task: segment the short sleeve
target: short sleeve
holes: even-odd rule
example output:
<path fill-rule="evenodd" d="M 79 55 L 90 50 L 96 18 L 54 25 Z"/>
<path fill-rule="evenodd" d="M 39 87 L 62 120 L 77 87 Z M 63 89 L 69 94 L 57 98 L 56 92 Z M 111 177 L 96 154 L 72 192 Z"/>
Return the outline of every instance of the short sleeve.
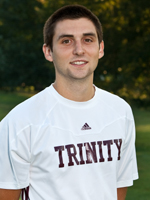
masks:
<path fill-rule="evenodd" d="M 134 180 L 138 179 L 138 175 L 137 164 L 135 146 L 135 125 L 133 117 L 132 112 L 130 112 L 130 116 L 126 119 L 126 131 L 125 140 L 122 148 L 121 157 L 120 161 L 118 162 L 117 169 L 117 188 L 124 187 L 132 186 Z"/>
<path fill-rule="evenodd" d="M 30 162 L 30 127 L 25 127 L 19 130 L 17 123 L 19 122 L 14 122 L 7 117 L 0 122 L 0 188 L 7 189 L 19 189 L 27 187 L 29 184 L 29 180 L 30 174 L 29 176 Z"/>

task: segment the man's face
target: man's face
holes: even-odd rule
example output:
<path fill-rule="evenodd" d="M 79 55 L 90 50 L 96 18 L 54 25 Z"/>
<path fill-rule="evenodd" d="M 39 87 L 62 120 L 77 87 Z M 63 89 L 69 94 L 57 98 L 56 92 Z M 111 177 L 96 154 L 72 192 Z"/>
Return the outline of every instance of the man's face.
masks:
<path fill-rule="evenodd" d="M 96 30 L 94 25 L 89 19 L 85 18 L 82 18 L 73 20 L 68 19 L 60 21 L 56 24 L 55 31 L 53 39 L 53 51 L 49 49 L 44 51 L 46 59 L 53 62 L 55 67 L 56 75 L 56 79 L 68 79 L 73 80 L 78 79 L 83 79 L 93 77 L 93 73 L 98 63 L 98 59 L 103 56 L 103 42 L 99 44 Z M 48 53 L 46 57 L 46 52 Z"/>

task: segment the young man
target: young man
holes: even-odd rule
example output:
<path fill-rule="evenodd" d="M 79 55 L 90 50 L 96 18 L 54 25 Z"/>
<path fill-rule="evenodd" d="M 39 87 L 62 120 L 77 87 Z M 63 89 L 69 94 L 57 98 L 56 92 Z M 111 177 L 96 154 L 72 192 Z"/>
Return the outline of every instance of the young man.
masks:
<path fill-rule="evenodd" d="M 29 187 L 26 191 L 26 199 L 35 200 L 95 200 L 124 200 L 126 195 L 127 187 L 132 185 L 134 180 L 138 178 L 135 150 L 135 132 L 134 121 L 130 107 L 125 101 L 114 95 L 100 89 L 93 85 L 93 74 L 99 60 L 104 54 L 104 43 L 102 39 L 102 30 L 101 25 L 97 17 L 84 7 L 77 5 L 64 7 L 55 12 L 47 21 L 44 28 L 44 39 L 43 52 L 47 60 L 54 63 L 56 75 L 56 79 L 54 83 L 43 91 L 19 105 L 8 114 L 2 121 L 0 125 L 0 189 L 0 200 L 18 200 L 22 188 Z"/>

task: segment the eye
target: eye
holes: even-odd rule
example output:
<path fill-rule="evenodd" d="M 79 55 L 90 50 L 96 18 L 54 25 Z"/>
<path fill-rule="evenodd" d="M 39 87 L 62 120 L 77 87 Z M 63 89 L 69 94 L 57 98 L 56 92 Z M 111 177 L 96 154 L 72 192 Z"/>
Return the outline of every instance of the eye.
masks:
<path fill-rule="evenodd" d="M 93 40 L 89 38 L 87 38 L 83 40 L 88 43 L 93 42 Z"/>
<path fill-rule="evenodd" d="M 72 42 L 68 39 L 66 39 L 61 42 L 64 44 L 68 44 Z"/>

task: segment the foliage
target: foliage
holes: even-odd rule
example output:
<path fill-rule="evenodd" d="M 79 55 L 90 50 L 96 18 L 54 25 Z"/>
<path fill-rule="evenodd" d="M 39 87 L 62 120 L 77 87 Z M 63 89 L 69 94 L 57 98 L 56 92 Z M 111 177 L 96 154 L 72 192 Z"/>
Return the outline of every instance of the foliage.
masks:
<path fill-rule="evenodd" d="M 108 1 L 110 6 L 112 2 L 112 8 L 107 14 L 107 18 L 104 12 L 99 13 L 99 17 L 103 23 L 104 32 L 105 50 L 105 57 L 100 62 L 100 64 L 95 75 L 97 82 L 104 87 L 104 88 L 123 96 L 126 98 L 143 99 L 150 98 L 150 81 L 149 77 L 150 73 L 150 60 L 148 55 L 148 51 L 150 40 L 149 17 L 150 12 L 149 8 L 150 6 L 150 2 L 144 1 L 137 1 L 133 0 L 129 1 L 125 0 L 119 0 L 117 1 Z M 99 83 L 99 78 L 100 74 L 103 78 Z"/>
<path fill-rule="evenodd" d="M 1 48 L 5 57 L 5 62 L 1 63 L 0 72 L 1 83 L 1 87 L 6 86 L 12 87 L 20 85 L 34 85 L 38 89 L 42 89 L 45 85 L 49 84 L 49 79 L 54 77 L 50 73 L 51 71 L 48 66 L 44 64 L 43 54 L 41 53 L 42 45 L 42 28 L 43 24 L 40 16 L 41 16 L 40 10 L 41 10 L 43 6 L 40 2 L 32 0 L 21 0 L 23 1 L 15 0 L 2 0 L 0 4 L 0 18 L 1 22 L 0 31 L 1 38 L 0 43 Z"/>
<path fill-rule="evenodd" d="M 0 5 L 0 87 L 8 86 L 12 87 L 24 85 L 32 85 L 37 89 L 41 89 L 48 85 L 54 81 L 54 69 L 53 65 L 45 60 L 41 50 L 43 42 L 42 35 L 42 30 L 46 19 L 56 10 L 64 5 L 73 4 L 81 4 L 87 7 L 98 16 L 103 25 L 105 48 L 105 56 L 99 62 L 99 64 L 95 73 L 95 84 L 102 88 L 117 94 L 128 100 L 133 99 L 144 102 L 149 102 L 150 98 L 150 60 L 149 56 L 150 36 L 149 18 L 150 14 L 150 2 L 145 0 L 115 0 L 92 0 L 94 1 L 85 0 L 81 1 L 77 0 L 57 0 L 59 1 L 51 0 L 1 0 Z"/>

